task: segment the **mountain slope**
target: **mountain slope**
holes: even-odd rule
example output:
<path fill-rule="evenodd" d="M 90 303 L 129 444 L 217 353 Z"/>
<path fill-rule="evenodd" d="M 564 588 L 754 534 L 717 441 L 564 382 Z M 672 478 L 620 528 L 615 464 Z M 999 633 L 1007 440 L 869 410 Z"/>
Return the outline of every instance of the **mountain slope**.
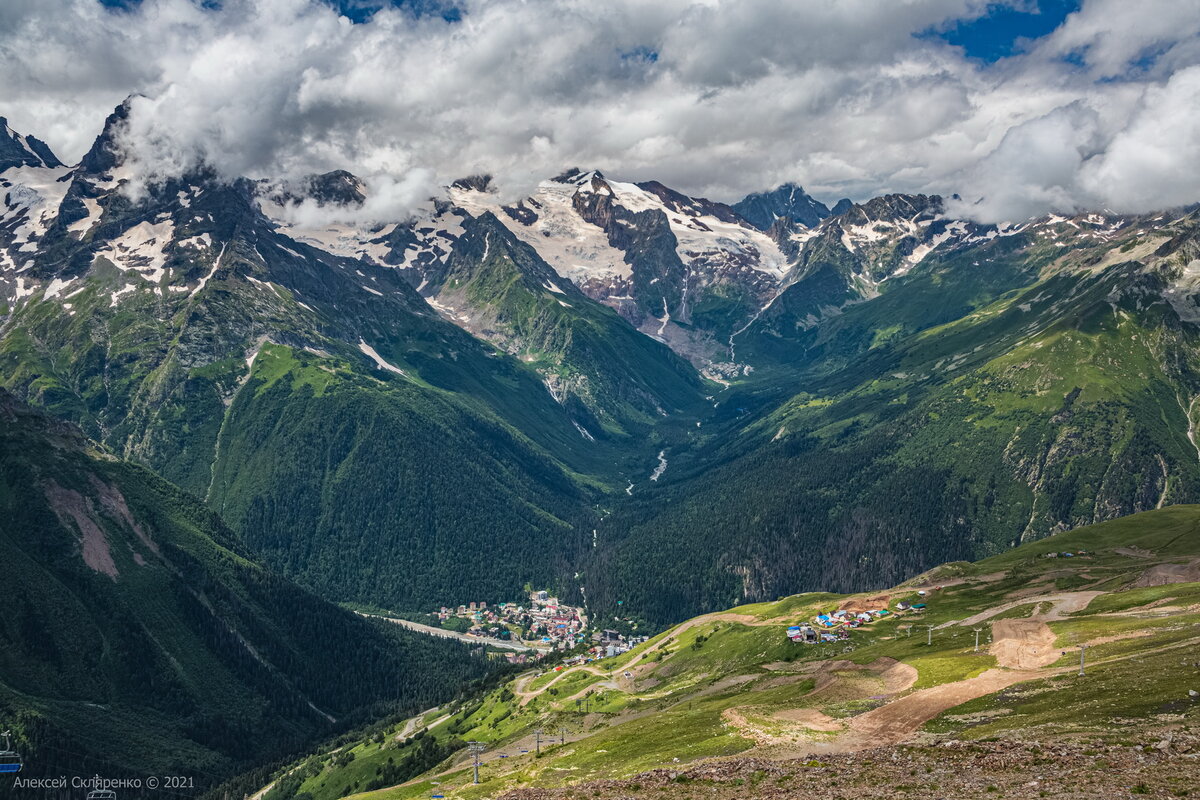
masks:
<path fill-rule="evenodd" d="M 701 382 L 694 369 L 662 344 L 637 332 L 612 310 L 589 298 L 545 263 L 533 248 L 517 239 L 490 211 L 464 222 L 464 233 L 454 245 L 443 270 L 425 272 L 426 295 L 463 327 L 540 369 L 554 397 L 572 410 L 572 417 L 591 435 L 629 433 L 646 427 L 662 416 L 695 407 L 700 399 Z"/>
<path fill-rule="evenodd" d="M 97 450 L 74 427 L 29 408 L 0 389 L 0 544 L 6 577 L 0 586 L 0 713 L 26 760 L 25 775 L 39 777 L 96 771 L 109 777 L 167 773 L 193 776 L 198 788 L 215 783 L 234 772 L 283 755 L 343 727 L 395 710 L 414 710 L 454 695 L 461 684 L 485 673 L 485 665 L 458 646 L 382 627 L 329 604 L 267 571 L 249 558 L 230 530 L 196 499 L 147 471 Z"/>
<path fill-rule="evenodd" d="M 47 145 L 36 137 L 20 135 L 9 126 L 6 118 L 0 116 L 0 172 L 16 167 L 25 166 L 52 168 L 63 166 Z"/>
<path fill-rule="evenodd" d="M 1193 209 L 1135 217 L 1085 214 L 994 226 L 946 218 L 940 197 L 896 195 L 837 205 L 837 213 L 775 241 L 728 206 L 687 196 L 655 182 L 627 183 L 575 169 L 542 184 L 531 197 L 505 206 L 484 176 L 458 182 L 424 216 L 385 225 L 312 224 L 311 203 L 331 219 L 351 219 L 367 188 L 350 174 L 336 171 L 279 191 L 264 183 L 225 183 L 202 171 L 131 199 L 112 130 L 124 120 L 120 108 L 80 167 L 12 167 L 0 240 L 5 312 L 0 334 L 2 384 L 84 427 L 88 434 L 206 498 L 269 563 L 334 598 L 402 609 L 509 594 L 528 581 L 549 584 L 605 613 L 622 608 L 657 624 L 806 586 L 843 590 L 900 579 L 945 559 L 982 557 L 1027 539 L 1163 504 L 1199 500 L 1195 441 L 1197 220 Z M 705 385 L 665 344 L 703 370 Z"/>
<path fill-rule="evenodd" d="M 386 800 L 423 797 L 432 791 L 469 797 L 681 796 L 890 797 L 913 782 L 913 765 L 920 765 L 923 779 L 974 796 L 1036 797 L 1048 792 L 1072 797 L 1082 782 L 1099 796 L 1146 793 L 1172 797 L 1200 778 L 1200 704 L 1191 693 L 1200 606 L 1200 506 L 1178 506 L 1061 534 L 977 563 L 949 563 L 899 586 L 856 595 L 805 593 L 689 619 L 621 655 L 562 669 L 530 671 L 492 692 L 357 740 L 349 766 L 317 754 L 301 762 L 281 786 L 324 800 L 346 795 Z M 888 609 L 836 641 L 808 645 L 788 640 L 787 628 L 807 624 L 822 632 L 817 616 L 840 610 L 855 614 Z M 418 775 L 391 769 L 436 746 L 458 748 L 467 739 L 485 743 L 480 786 L 471 785 L 471 755 L 462 749 Z M 1079 676 L 1079 645 L 1086 645 L 1086 675 Z M 1100 754 L 1121 769 L 1096 769 Z"/>
<path fill-rule="evenodd" d="M 654 181 L 637 184 L 612 180 L 598 172 L 573 169 L 540 184 L 533 196 L 505 206 L 484 175 L 457 182 L 448 189 L 449 200 L 436 202 L 431 212 L 412 221 L 377 228 L 334 225 L 319 227 L 296 224 L 284 205 L 268 202 L 263 208 L 290 236 L 337 252 L 395 266 L 409 274 L 414 285 L 441 273 L 454 242 L 463 234 L 464 221 L 490 213 L 545 261 L 559 277 L 575 284 L 587 296 L 614 309 L 639 330 L 670 345 L 673 350 L 702 367 L 724 358 L 724 343 L 732 331 L 744 325 L 776 289 L 789 260 L 775 240 L 723 204 L 684 195 Z"/>
<path fill-rule="evenodd" d="M 258 209 L 257 187 L 246 182 L 224 183 L 202 172 L 154 188 L 134 203 L 123 190 L 122 168 L 111 143 L 119 111 L 80 167 L 65 171 L 41 169 L 63 198 L 55 205 L 42 196 L 16 210 L 17 239 L 32 237 L 8 253 L 28 252 L 29 268 L 3 274 L 14 289 L 0 335 L 0 379 L 9 390 L 67 419 L 127 458 L 139 461 L 209 501 L 273 565 L 337 598 L 405 609 L 443 601 L 447 586 L 461 599 L 510 594 L 530 580 L 548 584 L 560 579 L 590 520 L 590 496 L 602 486 L 623 487 L 622 474 L 653 460 L 653 440 L 617 449 L 587 439 L 535 370 L 441 319 L 396 269 L 333 254 L 283 236 Z M 473 545 L 491 535 L 502 557 L 490 558 Z M 458 563 L 480 564 L 460 579 Z M 85 216 L 68 223 L 76 203 Z"/>
<path fill-rule="evenodd" d="M 779 335 L 754 332 L 786 363 L 766 366 L 719 398 L 720 408 L 689 451 L 676 454 L 664 485 L 634 498 L 599 528 L 600 548 L 586 574 L 603 577 L 602 587 L 588 584 L 588 597 L 600 607 L 614 609 L 617 599 L 659 621 L 745 599 L 768 599 L 799 585 L 838 591 L 900 580 L 943 560 L 978 558 L 1046 534 L 1168 504 L 1200 500 L 1200 458 L 1194 445 L 1193 402 L 1199 384 L 1192 267 L 1197 251 L 1194 212 L 1172 217 L 1042 223 L 1010 236 L 985 237 L 927 258 L 909 274 L 888 280 L 877 297 L 848 304 L 820 324 Z M 650 575 L 672 575 L 661 592 L 647 588 Z M 705 545 L 680 552 L 672 544 L 685 538 Z M 1072 231 L 1071 246 L 1059 244 Z"/>

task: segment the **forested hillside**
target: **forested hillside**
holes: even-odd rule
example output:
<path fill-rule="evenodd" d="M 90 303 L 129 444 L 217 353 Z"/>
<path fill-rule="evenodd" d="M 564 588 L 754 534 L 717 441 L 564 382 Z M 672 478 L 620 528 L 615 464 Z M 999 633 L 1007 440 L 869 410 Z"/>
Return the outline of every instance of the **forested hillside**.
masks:
<path fill-rule="evenodd" d="M 713 419 L 695 434 L 693 449 L 674 458 L 662 486 L 634 498 L 600 526 L 601 547 L 587 573 L 600 584 L 589 599 L 614 609 L 618 600 L 655 620 L 669 620 L 743 599 L 769 599 L 801 587 L 841 592 L 902 579 L 943 561 L 982 558 L 1049 533 L 1200 497 L 1200 462 L 1194 436 L 1194 399 L 1200 392 L 1200 359 L 1190 272 L 1198 251 L 1195 214 L 1083 225 L 1105 234 L 1075 238 L 1081 224 L 1053 220 L 927 259 L 865 300 L 849 303 L 818 323 L 781 325 L 778 313 L 739 337 L 739 351 L 761 368 L 719 396 Z"/>
<path fill-rule="evenodd" d="M 175 774 L 193 776 L 200 789 L 353 725 L 391 713 L 416 711 L 453 697 L 489 670 L 488 664 L 460 645 L 417 635 L 352 614 L 268 571 L 250 558 L 233 533 L 202 502 L 143 468 L 118 460 L 87 441 L 75 427 L 28 408 L 0 389 L 0 560 L 5 565 L 0 595 L 0 716 L 26 762 L 26 776 Z"/>
<path fill-rule="evenodd" d="M 683 404 L 696 400 L 700 381 L 691 367 L 605 310 L 595 309 L 595 319 L 626 337 L 615 357 L 642 350 L 679 371 L 673 381 L 626 381 L 611 400 L 637 417 L 615 444 L 586 404 L 559 404 L 539 371 L 440 317 L 395 269 L 337 255 L 286 237 L 259 211 L 253 183 L 225 182 L 204 171 L 159 187 L 135 204 L 120 190 L 121 157 L 112 141 L 126 107 L 121 107 L 79 167 L 41 168 L 61 198 L 58 208 L 40 194 L 24 198 L 0 237 L 20 237 L 36 213 L 44 216 L 37 247 L 0 325 L 0 386 L 66 419 L 126 458 L 143 464 L 207 501 L 266 564 L 336 600 L 408 609 L 513 593 L 530 580 L 549 585 L 563 579 L 588 526 L 594 496 L 623 485 L 622 474 L 654 461 L 656 403 Z M 588 352 L 589 322 L 562 346 Z M 672 388 L 661 398 L 643 388 L 661 383 Z M 600 365 L 596 385 L 610 369 Z"/>

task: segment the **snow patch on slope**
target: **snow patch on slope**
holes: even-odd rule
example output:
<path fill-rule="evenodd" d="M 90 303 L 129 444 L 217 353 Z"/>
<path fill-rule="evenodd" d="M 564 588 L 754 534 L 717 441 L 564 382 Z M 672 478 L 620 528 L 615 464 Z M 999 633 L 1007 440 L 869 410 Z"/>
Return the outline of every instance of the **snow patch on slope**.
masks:
<path fill-rule="evenodd" d="M 130 228 L 118 237 L 110 242 L 108 247 L 96 253 L 96 258 L 104 257 L 123 271 L 134 271 L 153 283 L 158 283 L 165 273 L 166 254 L 165 249 L 172 239 L 174 231 L 174 223 L 169 218 L 156 223 L 142 222 Z"/>
<path fill-rule="evenodd" d="M 8 203 L 0 220 L 8 220 L 25 212 L 24 220 L 14 233 L 13 245 L 23 245 L 41 237 L 57 215 L 59 207 L 70 185 L 69 181 L 59 180 L 71 170 L 67 167 L 50 168 L 22 166 L 11 168 L 0 174 L 0 184 L 7 189 Z M 32 245 L 25 250 L 35 249 Z"/>
<path fill-rule="evenodd" d="M 377 367 L 406 377 L 406 373 L 403 370 L 388 362 L 379 355 L 376 350 L 360 338 L 359 345 L 359 349 L 376 363 Z"/>
<path fill-rule="evenodd" d="M 68 232 L 75 233 L 81 238 L 99 221 L 102 211 L 98 200 L 91 198 L 81 198 L 84 205 L 87 211 L 87 215 L 83 218 L 72 223 L 67 228 Z"/>
<path fill-rule="evenodd" d="M 534 196 L 538 218 L 532 225 L 525 225 L 512 219 L 504 212 L 498 199 L 493 195 L 472 190 L 452 189 L 451 196 L 454 203 L 474 217 L 490 211 L 518 238 L 536 249 L 541 257 L 560 275 L 577 282 L 591 277 L 608 278 L 629 278 L 632 272 L 623 252 L 609 244 L 607 235 L 602 229 L 583 220 L 573 206 L 572 198 L 578 186 L 553 181 L 542 181 Z"/>

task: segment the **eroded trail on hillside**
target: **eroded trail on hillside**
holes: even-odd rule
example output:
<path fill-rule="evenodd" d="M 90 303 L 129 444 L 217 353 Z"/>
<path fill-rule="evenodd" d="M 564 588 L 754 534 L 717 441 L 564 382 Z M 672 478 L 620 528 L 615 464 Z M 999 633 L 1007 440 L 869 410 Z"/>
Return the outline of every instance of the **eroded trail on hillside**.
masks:
<path fill-rule="evenodd" d="M 915 691 L 865 713 L 845 719 L 836 719 L 814 708 L 787 709 L 776 713 L 773 718 L 810 732 L 811 736 L 801 736 L 799 740 L 782 737 L 763 736 L 746 718 L 744 709 L 731 709 L 723 716 L 730 725 L 759 744 L 761 756 L 775 759 L 792 758 L 830 753 L 851 752 L 902 743 L 910 738 L 922 725 L 946 711 L 969 701 L 1004 689 L 1017 683 L 1045 676 L 1044 672 L 1029 670 L 990 669 L 976 677 Z"/>
<path fill-rule="evenodd" d="M 1037 617 L 1046 621 L 1060 620 L 1067 615 L 1084 610 L 1094 599 L 1106 592 L 1093 590 L 1091 591 L 1061 592 L 1018 598 L 985 610 L 961 620 L 952 620 L 938 625 L 935 629 L 942 629 L 954 626 L 972 626 L 988 620 L 1014 608 L 1025 605 L 1050 603 L 1050 609 Z"/>
<path fill-rule="evenodd" d="M 1045 622 L 1040 619 L 1007 619 L 994 622 L 992 626 L 993 640 L 989 650 L 999 666 L 1016 670 L 1038 669 L 1052 665 L 1061 657 L 1061 651 L 1055 646 L 1057 637 Z"/>
<path fill-rule="evenodd" d="M 874 710 L 850 719 L 848 725 L 849 735 L 834 745 L 840 749 L 851 750 L 901 742 L 907 739 L 922 725 L 947 710 L 979 697 L 999 691 L 1020 682 L 1040 677 L 1040 673 L 1029 670 L 1011 670 L 989 669 L 977 677 L 916 691 Z"/>
<path fill-rule="evenodd" d="M 949 621 L 937 627 L 990 625 L 993 639 L 987 650 L 997 665 L 971 677 L 913 691 L 919 676 L 915 666 L 883 657 L 867 665 L 844 659 L 829 659 L 803 666 L 784 663 L 766 669 L 784 671 L 794 680 L 811 679 L 814 686 L 803 698 L 782 707 L 749 704 L 726 708 L 720 715 L 731 732 L 755 742 L 754 752 L 771 759 L 856 751 L 903 743 L 912 739 L 927 722 L 964 703 L 1001 691 L 1017 684 L 1062 674 L 1075 667 L 1053 667 L 1063 656 L 1050 622 L 1062 621 L 1087 608 L 1103 591 L 1092 590 L 1038 593 L 1035 587 L 1026 587 L 1022 596 L 1011 594 L 998 604 L 963 619 Z M 535 691 L 528 690 L 532 675 L 518 681 L 516 692 L 524 704 L 572 673 L 585 672 L 609 679 L 600 684 L 583 688 L 576 696 L 598 687 L 636 694 L 635 683 L 654 674 L 661 664 L 645 657 L 674 646 L 687 631 L 704 624 L 726 622 L 753 627 L 778 625 L 793 621 L 794 615 L 764 619 L 745 614 L 724 612 L 693 618 L 654 643 L 637 660 L 629 659 L 604 672 L 589 664 L 566 670 Z M 860 714 L 845 716 L 847 705 L 867 701 L 882 703 Z M 1034 606 L 1030 617 L 1003 619 L 995 618 L 1020 606 Z M 884 597 L 874 595 L 845 602 L 879 606 Z M 739 675 L 736 682 L 753 682 L 755 675 Z"/>

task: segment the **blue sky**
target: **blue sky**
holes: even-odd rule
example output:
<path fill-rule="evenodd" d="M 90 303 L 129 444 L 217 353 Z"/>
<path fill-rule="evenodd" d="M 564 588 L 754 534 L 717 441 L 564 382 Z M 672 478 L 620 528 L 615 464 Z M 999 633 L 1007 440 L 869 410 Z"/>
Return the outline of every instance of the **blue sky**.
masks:
<path fill-rule="evenodd" d="M 1007 3 L 990 3 L 986 15 L 977 18 L 962 20 L 935 34 L 950 43 L 964 48 L 968 56 L 986 62 L 993 62 L 1018 52 L 1021 41 L 1038 39 L 1053 32 L 1069 14 L 1079 9 L 1081 0 L 1039 0 L 1031 7 L 1016 7 Z"/>
<path fill-rule="evenodd" d="M 452 0 L 324 0 L 332 7 L 357 23 L 367 23 L 380 10 L 386 7 L 403 8 L 417 15 L 437 15 L 447 19 L 457 19 L 460 13 Z M 110 8 L 125 9 L 132 9 L 142 4 L 143 0 L 97 0 L 102 5 Z M 221 0 L 201 0 L 206 7 L 219 8 Z"/>

